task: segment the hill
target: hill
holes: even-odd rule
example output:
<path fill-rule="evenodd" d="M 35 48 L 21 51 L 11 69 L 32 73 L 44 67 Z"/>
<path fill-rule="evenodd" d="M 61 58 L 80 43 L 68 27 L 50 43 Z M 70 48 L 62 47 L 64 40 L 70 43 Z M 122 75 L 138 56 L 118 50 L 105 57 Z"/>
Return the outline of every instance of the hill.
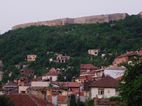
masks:
<path fill-rule="evenodd" d="M 55 26 L 33 26 L 21 29 L 13 30 L 9 31 L 6 33 L 0 36 L 0 57 L 3 61 L 5 66 L 5 70 L 12 69 L 13 66 L 21 62 L 25 63 L 25 58 L 27 54 L 36 54 L 38 57 L 37 61 L 31 64 L 30 63 L 30 67 L 36 70 L 36 73 L 41 74 L 46 68 L 47 67 L 53 67 L 51 66 L 61 67 L 60 65 L 56 64 L 49 64 L 48 59 L 51 58 L 47 56 L 47 52 L 60 53 L 62 53 L 68 55 L 72 57 L 72 61 L 67 65 L 72 65 L 70 66 L 76 65 L 78 69 L 80 63 L 92 63 L 99 66 L 104 65 L 110 65 L 113 59 L 111 58 L 107 60 L 104 60 L 96 56 L 93 60 L 88 57 L 87 53 L 88 49 L 100 49 L 102 53 L 110 53 L 113 55 L 112 57 L 125 52 L 128 50 L 136 50 L 142 47 L 142 19 L 138 16 L 128 16 L 126 19 L 115 22 L 115 21 L 107 23 L 97 24 L 85 24 L 81 25 L 73 24 L 75 25 Z M 77 74 L 75 68 L 74 70 L 73 75 Z"/>

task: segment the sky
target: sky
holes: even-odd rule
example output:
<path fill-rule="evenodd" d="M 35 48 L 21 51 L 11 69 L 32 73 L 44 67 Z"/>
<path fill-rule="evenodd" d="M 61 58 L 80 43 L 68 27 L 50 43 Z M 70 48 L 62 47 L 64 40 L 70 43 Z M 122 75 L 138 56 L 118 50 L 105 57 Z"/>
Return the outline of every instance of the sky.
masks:
<path fill-rule="evenodd" d="M 141 10 L 142 12 L 142 5 L 141 7 L 142 1 L 142 0 L 0 0 L 0 33 L 2 33 L 11 29 L 12 26 L 19 24 L 38 21 L 43 21 L 61 18 L 71 17 L 69 18 L 77 17 L 95 15 L 105 14 L 116 13 L 121 13 L 138 14 Z"/>

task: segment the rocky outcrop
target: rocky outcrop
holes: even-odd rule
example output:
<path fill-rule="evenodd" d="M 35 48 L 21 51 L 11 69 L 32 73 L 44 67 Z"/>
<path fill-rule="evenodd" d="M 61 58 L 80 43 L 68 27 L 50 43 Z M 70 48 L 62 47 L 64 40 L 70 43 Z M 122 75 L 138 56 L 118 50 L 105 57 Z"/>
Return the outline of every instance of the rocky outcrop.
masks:
<path fill-rule="evenodd" d="M 75 18 L 69 18 L 59 19 L 48 21 L 44 21 L 29 23 L 17 25 L 12 28 L 13 29 L 23 28 L 31 26 L 60 26 L 70 24 L 90 24 L 101 23 L 105 23 L 105 22 L 107 23 L 111 21 L 116 21 L 125 19 L 128 15 L 127 13 L 117 13 L 115 14 L 100 15 L 92 16 L 83 17 Z"/>

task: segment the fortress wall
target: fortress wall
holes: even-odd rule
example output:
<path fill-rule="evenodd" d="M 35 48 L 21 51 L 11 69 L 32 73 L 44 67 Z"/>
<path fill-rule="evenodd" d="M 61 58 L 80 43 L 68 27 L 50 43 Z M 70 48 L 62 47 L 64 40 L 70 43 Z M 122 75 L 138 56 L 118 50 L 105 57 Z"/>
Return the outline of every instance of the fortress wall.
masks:
<path fill-rule="evenodd" d="M 74 23 L 79 24 L 89 24 L 100 23 L 109 22 L 108 17 L 107 15 L 98 15 L 96 16 L 83 17 L 77 18 L 74 19 Z"/>
<path fill-rule="evenodd" d="M 125 18 L 129 15 L 125 13 L 115 13 L 117 14 L 112 14 L 108 15 L 109 17 L 109 21 L 114 21 L 126 19 Z"/>
<path fill-rule="evenodd" d="M 128 14 L 124 13 L 118 13 L 114 14 L 103 15 L 89 16 L 85 17 L 73 18 L 69 18 L 59 19 L 48 21 L 43 21 L 31 23 L 29 23 L 17 25 L 11 28 L 14 29 L 23 28 L 31 26 L 60 26 L 70 24 L 88 24 L 103 23 L 113 21 L 121 20 L 126 18 Z"/>

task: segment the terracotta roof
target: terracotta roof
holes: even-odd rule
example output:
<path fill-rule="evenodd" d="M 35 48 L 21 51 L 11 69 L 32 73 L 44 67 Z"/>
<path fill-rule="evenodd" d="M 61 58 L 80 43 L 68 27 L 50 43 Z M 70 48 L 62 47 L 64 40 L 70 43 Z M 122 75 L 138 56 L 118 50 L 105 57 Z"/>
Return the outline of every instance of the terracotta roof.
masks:
<path fill-rule="evenodd" d="M 90 84 L 90 87 L 94 87 L 103 88 L 117 88 L 119 83 L 118 82 L 117 80 L 109 76 L 105 76 L 107 77 L 103 77 L 102 79 L 95 81 Z"/>
<path fill-rule="evenodd" d="M 123 78 L 123 76 L 118 77 L 116 79 L 117 81 L 121 81 Z"/>
<path fill-rule="evenodd" d="M 30 75 L 34 75 L 34 71 L 30 69 L 22 69 L 21 71 L 20 69 L 20 74 L 29 76 Z"/>
<path fill-rule="evenodd" d="M 10 82 L 6 83 L 3 87 L 5 88 L 8 87 L 18 87 L 18 85 L 14 82 Z"/>
<path fill-rule="evenodd" d="M 80 67 L 80 69 L 98 69 L 92 64 L 81 64 Z"/>
<path fill-rule="evenodd" d="M 12 94 L 8 95 L 5 95 L 11 99 L 9 100 L 12 100 L 14 102 L 15 106 L 47 106 L 47 103 L 48 104 L 45 100 L 37 98 L 33 96 L 26 95 L 16 94 Z M 52 106 L 53 105 L 48 105 L 48 106 Z"/>
<path fill-rule="evenodd" d="M 54 76 L 58 76 L 59 73 L 58 70 L 54 69 L 56 68 L 51 68 L 48 73 L 47 73 L 43 75 Z"/>

